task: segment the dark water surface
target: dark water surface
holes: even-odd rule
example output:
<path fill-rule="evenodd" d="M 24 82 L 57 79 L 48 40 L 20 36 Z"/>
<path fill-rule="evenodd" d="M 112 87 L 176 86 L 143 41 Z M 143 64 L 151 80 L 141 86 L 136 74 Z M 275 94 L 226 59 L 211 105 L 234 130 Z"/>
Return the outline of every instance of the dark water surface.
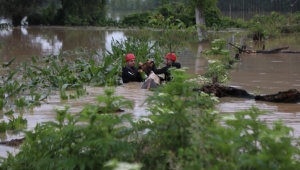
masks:
<path fill-rule="evenodd" d="M 45 56 L 53 54 L 56 55 L 63 51 L 73 50 L 79 47 L 96 50 L 100 55 L 104 54 L 106 49 L 110 51 L 110 46 L 112 39 L 121 40 L 128 36 L 140 35 L 140 31 L 136 30 L 129 30 L 105 28 L 87 27 L 24 27 L 12 28 L 5 30 L 0 30 L 0 43 L 4 44 L 0 52 L 0 62 L 7 62 L 16 56 L 17 58 L 11 67 L 17 67 L 24 61 L 32 56 Z M 244 54 L 240 55 L 240 60 L 236 68 L 230 71 L 230 79 L 229 85 L 245 89 L 250 93 L 261 94 L 272 94 L 290 89 L 295 89 L 300 90 L 300 54 L 279 54 Z M 281 119 L 289 126 L 295 128 L 295 136 L 300 136 L 300 131 L 299 127 L 300 119 L 300 106 L 298 103 L 294 104 L 259 102 L 252 100 L 233 98 L 221 98 L 220 103 L 215 107 L 223 114 L 230 114 L 242 110 L 247 109 L 253 105 L 263 110 L 271 111 L 274 114 L 269 114 L 262 117 L 265 121 L 270 122 Z M 81 110 L 85 104 L 95 103 L 94 99 L 98 95 L 103 94 L 103 88 L 91 87 L 87 87 L 88 95 L 77 100 L 61 101 L 58 93 L 52 96 L 44 103 L 39 107 L 32 109 L 16 112 L 15 117 L 23 111 L 23 115 L 28 121 L 29 129 L 32 129 L 37 123 L 41 122 L 54 120 L 55 115 L 54 108 L 61 107 L 66 104 L 71 105 L 70 112 L 75 113 Z M 223 38 L 232 43 L 240 43 L 243 41 L 247 44 L 247 48 L 256 49 L 261 49 L 264 43 L 266 49 L 271 49 L 285 46 L 289 46 L 289 50 L 300 51 L 300 40 L 299 35 L 285 35 L 275 39 L 271 39 L 264 42 L 257 43 L 250 40 L 245 40 L 243 33 L 237 31 L 228 33 L 219 33 L 219 37 Z M 210 47 L 209 43 L 198 43 L 192 42 L 187 44 L 187 48 L 178 54 L 178 61 L 185 67 L 189 68 L 188 73 L 195 75 L 200 75 L 205 73 L 206 68 L 208 61 L 214 57 L 201 54 L 201 51 Z M 132 113 L 135 117 L 148 114 L 146 110 L 146 106 L 141 105 L 148 95 L 153 92 L 140 89 L 142 83 L 130 83 L 116 88 L 116 94 L 124 96 L 126 99 L 134 101 L 135 105 L 133 110 L 126 110 L 126 113 Z M 8 140 L 19 137 L 14 134 L 7 133 L 0 135 L 0 140 Z M 0 146 L 0 156 L 6 156 L 5 150 L 15 150 L 9 147 Z M 7 68 L 0 68 L 0 76 L 7 75 Z M 9 120 L 0 110 L 1 120 Z M 229 44 L 227 48 L 233 51 Z"/>

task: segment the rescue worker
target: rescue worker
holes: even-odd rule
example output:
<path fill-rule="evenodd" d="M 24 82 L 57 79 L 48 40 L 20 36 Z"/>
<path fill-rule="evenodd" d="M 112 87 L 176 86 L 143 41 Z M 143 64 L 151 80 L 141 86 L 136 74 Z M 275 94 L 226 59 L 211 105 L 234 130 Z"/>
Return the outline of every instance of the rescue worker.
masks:
<path fill-rule="evenodd" d="M 157 69 L 153 61 L 152 70 L 155 74 L 163 74 L 165 75 L 164 78 L 160 77 L 161 79 L 161 81 L 171 81 L 172 78 L 170 72 L 169 73 L 169 68 L 174 67 L 179 68 L 177 69 L 181 68 L 181 64 L 178 62 L 176 62 L 177 57 L 174 52 L 173 54 L 172 52 L 170 53 L 168 53 L 165 57 L 165 63 L 166 65 L 160 69 Z"/>
<path fill-rule="evenodd" d="M 126 64 L 126 65 L 122 70 L 122 77 L 123 83 L 134 82 L 143 82 L 143 79 L 139 71 L 138 73 L 138 70 L 142 68 L 141 67 L 137 68 L 135 66 L 136 58 L 134 54 L 130 53 L 125 56 Z"/>

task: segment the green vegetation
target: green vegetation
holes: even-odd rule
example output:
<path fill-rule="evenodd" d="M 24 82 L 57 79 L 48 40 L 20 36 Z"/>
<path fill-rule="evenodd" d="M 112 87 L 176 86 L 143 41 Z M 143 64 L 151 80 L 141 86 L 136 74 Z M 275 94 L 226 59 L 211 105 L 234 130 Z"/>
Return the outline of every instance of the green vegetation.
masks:
<path fill-rule="evenodd" d="M 8 69 L 8 75 L 3 77 L 3 81 L 0 85 L 0 109 L 5 111 L 7 109 L 12 105 L 18 108 L 34 107 L 35 106 L 41 105 L 41 101 L 45 100 L 49 95 L 52 90 L 56 90 L 60 92 L 60 96 L 62 100 L 75 99 L 86 94 L 85 85 L 100 86 L 116 86 L 121 84 L 121 74 L 122 68 L 125 64 L 125 55 L 128 53 L 134 53 L 136 56 L 138 61 L 144 62 L 151 58 L 155 60 L 159 66 L 163 61 L 158 49 L 161 49 L 157 43 L 151 43 L 150 39 L 146 37 L 142 38 L 137 38 L 129 37 L 128 39 L 119 41 L 113 40 L 111 43 L 112 51 L 108 51 L 104 56 L 101 56 L 92 50 L 83 50 L 77 49 L 73 51 L 63 52 L 58 55 L 51 55 L 42 57 L 32 56 L 30 60 L 25 60 L 20 67 L 14 70 Z M 2 64 L 2 68 L 9 68 L 13 63 L 15 59 L 14 57 L 11 61 Z M 76 56 L 78 57 L 75 59 L 69 59 L 67 55 Z M 18 76 L 22 78 L 22 81 L 17 81 Z M 74 93 L 69 93 L 70 89 L 76 92 Z M 100 60 L 95 60 L 96 55 Z"/>
<path fill-rule="evenodd" d="M 23 116 L 18 116 L 17 118 L 13 117 L 11 119 L 10 118 L 8 123 L 7 126 L 7 130 L 21 130 L 27 127 L 27 120 L 22 117 Z"/>
<path fill-rule="evenodd" d="M 120 24 L 124 26 L 128 26 L 145 27 L 143 26 L 158 28 L 164 28 L 164 25 L 160 25 L 167 22 L 170 25 L 178 25 L 178 23 L 184 24 L 184 27 L 192 27 L 196 25 L 195 16 L 195 10 L 193 5 L 182 3 L 177 3 L 174 2 L 160 6 L 152 12 L 146 11 L 148 12 L 141 12 L 130 14 L 126 16 L 121 20 Z M 215 23 L 220 23 L 220 12 L 212 3 L 207 3 L 206 7 L 204 11 L 205 17 L 205 23 L 209 28 Z"/>
<path fill-rule="evenodd" d="M 96 86 L 116 86 L 121 84 L 121 74 L 122 68 L 125 64 L 125 55 L 128 53 L 133 53 L 137 56 L 137 60 L 143 62 L 151 58 L 155 60 L 158 65 L 164 61 L 160 54 L 158 49 L 160 49 L 159 44 L 155 43 L 149 43 L 151 40 L 147 37 L 136 38 L 130 37 L 125 40 L 117 41 L 113 40 L 111 43 L 112 51 L 108 51 L 104 56 L 101 56 L 92 50 L 80 49 L 64 52 L 58 55 L 52 55 L 41 57 L 33 56 L 21 64 L 21 66 L 14 70 L 10 70 L 9 67 L 12 65 L 16 58 L 15 56 L 11 61 L 1 64 L 3 68 L 8 68 L 8 74 L 7 76 L 3 76 L 3 80 L 0 84 L 0 110 L 7 113 L 14 112 L 14 108 L 21 109 L 32 108 L 41 105 L 44 100 L 49 96 L 51 91 L 54 90 L 60 93 L 60 98 L 63 100 L 76 99 L 86 94 L 86 90 L 85 85 Z M 124 102 L 122 98 L 116 98 L 110 94 L 106 101 L 99 98 L 99 103 L 103 102 L 110 106 L 115 111 L 121 107 L 131 107 L 130 103 Z M 98 110 L 108 112 L 99 105 Z M 74 59 L 74 55 L 79 57 Z M 23 81 L 19 81 L 21 77 Z M 117 99 L 119 101 L 113 101 Z"/>
<path fill-rule="evenodd" d="M 114 113 L 120 111 L 124 111 L 120 109 L 123 108 L 128 108 L 132 109 L 133 108 L 133 104 L 131 101 L 125 100 L 123 96 L 116 96 L 114 95 L 115 91 L 115 89 L 111 88 L 106 88 L 104 91 L 104 95 L 106 96 L 99 96 L 95 99 L 99 103 L 96 105 L 90 105 L 86 106 L 82 112 L 82 114 L 88 114 L 96 112 L 99 113 L 103 114 L 108 113 Z"/>
<path fill-rule="evenodd" d="M 219 0 L 217 5 L 220 10 L 225 11 L 230 11 L 234 12 L 239 11 L 248 11 L 252 13 L 264 11 L 269 11 L 269 12 L 273 11 L 286 12 L 291 12 L 298 11 L 300 7 L 300 3 L 296 0 L 292 1 L 286 0 L 271 0 L 273 1 L 267 0 L 242 0 L 244 1 L 239 0 L 221 1 Z M 160 6 L 165 5 L 171 2 L 175 2 L 188 3 L 191 1 L 183 0 L 132 0 L 128 1 L 120 0 L 110 0 L 112 1 L 108 1 L 108 6 L 113 10 L 137 10 L 141 11 L 148 10 L 154 10 L 158 8 Z"/>
<path fill-rule="evenodd" d="M 298 169 L 300 161 L 299 139 L 295 139 L 291 134 L 292 130 L 279 121 L 275 121 L 272 125 L 267 124 L 259 118 L 266 113 L 254 107 L 228 116 L 219 114 L 213 108 L 218 101 L 215 96 L 196 92 L 192 90 L 202 85 L 190 81 L 185 69 L 171 69 L 173 81 L 155 89 L 153 95 L 148 97 L 145 103 L 150 114 L 137 119 L 126 113 L 119 115 L 113 113 L 122 109 L 133 109 L 133 102 L 125 100 L 123 96 L 116 96 L 114 86 L 120 85 L 120 74 L 124 63 L 124 56 L 128 53 L 134 53 L 139 61 L 146 61 L 152 57 L 158 65 L 163 61 L 161 53 L 178 50 L 184 43 L 181 38 L 188 32 L 191 36 L 196 27 L 190 26 L 187 18 L 180 19 L 181 15 L 167 15 L 171 12 L 186 11 L 179 4 L 177 8 L 161 7 L 154 17 L 149 15 L 132 15 L 131 17 L 140 17 L 126 26 L 135 26 L 135 21 L 139 24 L 146 24 L 144 17 L 150 18 L 149 24 L 161 30 L 157 32 L 158 40 L 154 42 L 148 37 L 138 38 L 129 37 L 125 40 L 111 42 L 112 50 L 101 56 L 94 51 L 76 50 L 76 54 L 81 57 L 71 59 L 66 56 L 68 52 L 42 57 L 33 56 L 16 70 L 9 70 L 0 85 L 0 108 L 9 119 L 8 123 L 1 121 L 0 126 L 0 133 L 9 130 L 23 130 L 27 125 L 27 120 L 21 116 L 13 117 L 14 108 L 23 109 L 40 105 L 42 101 L 50 95 L 50 91 L 55 90 L 59 92 L 61 100 L 70 100 L 75 99 L 86 94 L 85 85 L 94 86 L 111 86 L 104 90 L 104 95 L 99 96 L 95 99 L 98 104 L 85 106 L 83 110 L 78 113 L 68 113 L 69 105 L 62 109 L 56 109 L 56 121 L 37 124 L 33 130 L 25 131 L 25 140 L 16 154 L 8 153 L 8 158 L 1 158 L 0 169 L 109 169 L 120 166 L 122 162 L 127 162 L 137 169 L 239 169 L 243 170 L 254 169 Z M 211 61 L 205 74 L 205 78 L 216 78 L 217 82 L 224 83 L 228 80 L 227 71 L 234 67 L 235 61 L 229 55 L 229 51 L 224 50 L 226 42 L 220 38 L 211 42 L 212 48 L 204 52 L 208 58 L 214 55 L 217 59 Z M 65 23 L 72 25 L 84 25 L 95 24 L 93 17 L 99 14 L 91 12 L 90 20 L 85 18 L 86 7 L 69 9 L 73 15 L 67 16 Z M 261 23 L 266 21 L 264 17 L 258 16 L 249 21 L 253 25 L 252 33 L 269 37 Z M 209 9 L 213 17 L 207 20 L 217 30 L 223 28 L 222 24 L 216 25 L 218 13 L 215 9 Z M 225 28 L 235 24 L 247 28 L 242 21 L 235 22 L 227 18 L 223 20 L 227 24 Z M 272 25 L 285 20 L 278 15 L 272 12 L 273 20 Z M 56 13 L 50 12 L 56 7 L 52 6 L 43 13 L 49 16 L 49 22 Z M 8 63 L 4 63 L 3 67 L 10 67 L 15 58 Z M 22 77 L 22 81 L 16 81 L 16 75 Z M 78 15 L 76 10 L 83 11 L 82 15 Z M 172 40 L 175 33 L 178 37 Z M 168 11 L 165 15 L 160 13 Z"/>
<path fill-rule="evenodd" d="M 8 130 L 12 130 L 17 131 L 22 130 L 27 127 L 27 120 L 22 117 L 23 116 L 18 116 L 17 118 L 13 117 L 9 118 L 9 122 L 7 124 L 5 121 L 1 121 L 0 126 L 0 133 L 3 133 L 7 131 Z"/>
<path fill-rule="evenodd" d="M 204 50 L 201 52 L 207 55 L 219 55 L 223 54 L 224 55 L 228 55 L 229 53 L 229 51 L 225 49 L 225 46 L 227 42 L 223 39 L 216 39 L 210 42 L 211 44 L 211 49 L 205 50 Z"/>
<path fill-rule="evenodd" d="M 290 135 L 292 129 L 283 125 L 281 121 L 274 122 L 272 126 L 268 126 L 259 119 L 259 116 L 265 114 L 265 113 L 253 107 L 248 110 L 235 113 L 234 116 L 228 117 L 224 117 L 225 126 L 219 126 L 213 122 L 216 119 L 211 119 L 211 121 L 202 121 L 206 119 L 197 117 L 194 119 L 194 126 L 190 130 L 193 135 L 190 140 L 191 144 L 188 148 L 180 150 L 180 161 L 186 169 L 270 169 L 285 169 L 296 168 L 299 164 L 299 155 L 298 140 L 293 139 Z M 295 142 L 297 144 L 291 144 Z"/>
<path fill-rule="evenodd" d="M 276 36 L 280 33 L 290 33 L 299 32 L 299 12 L 294 13 L 282 14 L 276 12 L 272 12 L 268 15 L 257 15 L 247 22 L 241 19 L 232 19 L 228 17 L 222 17 L 216 0 L 211 0 L 199 1 L 195 0 L 187 1 L 154 1 L 142 1 L 138 0 L 132 1 L 118 1 L 94 0 L 84 4 L 82 0 L 74 2 L 69 0 L 51 1 L 45 6 L 39 6 L 41 0 L 35 2 L 30 6 L 26 5 L 26 10 L 31 12 L 24 12 L 15 7 L 19 0 L 14 0 L 14 2 L 10 3 L 0 1 L 1 6 L 13 19 L 13 25 L 20 25 L 20 19 L 29 14 L 27 21 L 32 25 L 42 24 L 47 25 L 80 25 L 85 26 L 89 25 L 102 26 L 133 27 L 141 27 L 166 28 L 160 24 L 168 22 L 168 25 L 177 25 L 181 24 L 183 29 L 198 26 L 202 31 L 213 30 L 218 31 L 230 28 L 241 28 L 249 30 L 249 36 L 256 40 L 265 39 Z M 111 7 L 112 9 L 133 8 L 143 9 L 145 7 L 154 8 L 150 11 L 142 10 L 139 12 L 130 14 L 124 17 L 118 22 L 106 17 L 105 17 L 107 7 Z M 200 15 L 204 22 L 200 23 L 196 23 L 195 11 L 195 7 L 199 9 Z M 276 5 L 281 3 L 287 10 L 292 9 L 295 4 L 299 6 L 299 3 L 291 4 L 287 7 L 288 1 L 284 2 L 277 2 Z M 219 4 L 219 8 L 231 4 L 232 11 L 240 2 L 230 2 L 226 4 Z M 255 7 L 263 3 L 256 4 L 250 3 Z M 246 0 L 242 6 L 251 2 Z M 22 1 L 22 4 L 29 4 L 28 2 Z M 271 5 L 275 2 L 267 2 Z M 9 13 L 9 11 L 14 11 L 14 13 Z M 271 7 L 269 4 L 267 7 Z"/>
<path fill-rule="evenodd" d="M 276 12 L 272 12 L 268 15 L 256 15 L 248 21 L 244 21 L 240 19 L 233 20 L 226 17 L 222 19 L 222 24 L 224 28 L 232 27 L 235 28 L 244 28 L 249 30 L 249 37 L 253 38 L 255 40 L 259 40 L 266 39 L 278 36 L 281 33 L 296 33 L 300 31 L 299 26 L 299 20 L 300 14 L 299 12 L 292 14 L 281 14 Z"/>
<path fill-rule="evenodd" d="M 300 152 L 297 145 L 299 141 L 290 136 L 291 128 L 286 127 L 279 120 L 270 127 L 258 118 L 265 113 L 253 107 L 248 110 L 238 112 L 231 116 L 223 116 L 214 111 L 213 107 L 216 102 L 213 96 L 204 95 L 191 91 L 197 84 L 186 82 L 189 76 L 182 69 L 176 69 L 171 71 L 175 80 L 159 88 L 146 101 L 151 114 L 136 120 L 129 114 L 116 115 L 112 114 L 99 114 L 97 109 L 84 109 L 82 113 L 74 114 L 68 113 L 69 107 L 55 110 L 57 114 L 56 122 L 48 122 L 36 125 L 33 131 L 25 132 L 26 141 L 19 147 L 20 151 L 15 155 L 9 153 L 7 158 L 2 158 L 1 169 L 81 169 L 93 169 L 101 167 L 101 169 L 110 169 L 109 165 L 114 166 L 117 161 L 140 164 L 135 168 L 150 169 L 172 169 L 176 168 L 185 169 L 298 169 Z M 96 100 L 107 102 L 103 107 L 111 111 L 113 101 L 117 101 L 121 98 L 113 98 L 114 90 L 108 89 L 105 96 L 99 96 Z M 87 120 L 84 124 L 80 120 Z"/>
<path fill-rule="evenodd" d="M 225 50 L 226 41 L 223 39 L 216 39 L 212 41 L 211 42 L 211 48 L 207 50 L 203 50 L 202 53 L 207 55 L 207 58 L 209 62 L 207 70 L 204 75 L 205 78 L 210 79 L 204 81 L 208 83 L 214 82 L 225 83 L 229 80 L 228 71 L 228 70 L 233 68 L 235 67 L 235 63 L 237 63 L 237 60 L 232 58 L 230 54 L 229 50 Z M 212 56 L 216 57 L 214 58 L 216 59 L 212 59 Z"/>
<path fill-rule="evenodd" d="M 11 1 L 4 0 L 0 0 L 0 8 L 2 12 L 3 15 L 3 12 L 5 16 L 7 16 L 11 17 L 13 26 L 17 26 L 21 25 L 21 20 L 27 15 L 32 13 L 32 11 L 38 11 L 42 5 L 42 2 L 43 4 L 44 0 L 9 0 Z"/>
<path fill-rule="evenodd" d="M 256 15 L 248 21 L 241 19 L 232 19 L 228 17 L 222 17 L 218 9 L 213 8 L 213 4 L 211 8 L 207 7 L 203 14 L 205 17 L 205 26 L 202 24 L 203 30 L 209 30 L 216 31 L 225 30 L 229 28 L 239 28 L 249 30 L 248 36 L 255 40 L 259 40 L 271 38 L 277 36 L 281 33 L 292 33 L 299 32 L 299 17 L 300 13 L 298 12 L 291 14 L 292 13 L 285 14 L 281 14 L 277 12 L 272 12 L 268 15 Z M 166 26 L 162 24 L 168 22 L 169 25 L 178 25 L 180 24 L 185 28 L 195 27 L 196 24 L 195 19 L 195 15 L 193 5 L 191 6 L 181 3 L 170 3 L 159 7 L 153 12 L 148 12 L 134 13 L 124 17 L 120 22 L 120 26 L 150 27 L 155 28 L 160 28 L 164 29 Z M 207 2 L 208 6 L 211 2 Z"/>

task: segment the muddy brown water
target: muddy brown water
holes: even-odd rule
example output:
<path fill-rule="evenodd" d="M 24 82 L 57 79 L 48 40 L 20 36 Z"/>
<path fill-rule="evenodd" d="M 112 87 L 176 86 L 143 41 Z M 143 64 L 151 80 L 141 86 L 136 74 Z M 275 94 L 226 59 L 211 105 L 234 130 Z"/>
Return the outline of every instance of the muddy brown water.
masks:
<path fill-rule="evenodd" d="M 96 50 L 101 55 L 105 54 L 105 49 L 110 50 L 111 39 L 120 40 L 128 36 L 134 36 L 140 34 L 141 31 L 133 30 L 87 27 L 40 27 L 24 27 L 12 28 L 5 30 L 0 30 L 0 43 L 4 44 L 0 52 L 0 63 L 9 61 L 14 57 L 18 57 L 11 67 L 17 67 L 24 61 L 32 56 L 46 56 L 52 54 L 57 55 L 62 51 L 73 50 L 80 47 Z M 229 71 L 230 80 L 228 85 L 241 88 L 246 90 L 250 93 L 261 94 L 272 94 L 290 89 L 295 89 L 300 90 L 300 54 L 283 54 L 241 54 L 239 63 L 235 69 Z M 231 114 L 238 111 L 247 109 L 253 105 L 263 110 L 273 112 L 262 117 L 265 121 L 270 122 L 281 119 L 287 125 L 294 128 L 295 136 L 300 136 L 300 107 L 299 103 L 293 104 L 261 102 L 246 99 L 232 98 L 222 98 L 216 108 L 222 114 Z M 55 120 L 55 107 L 62 107 L 67 104 L 71 106 L 69 112 L 74 113 L 78 112 L 87 104 L 95 103 L 96 96 L 103 94 L 103 88 L 86 86 L 87 92 L 90 94 L 75 100 L 62 101 L 58 95 L 52 95 L 39 107 L 17 111 L 16 109 L 15 117 L 23 111 L 23 115 L 28 121 L 28 128 L 32 129 L 37 123 Z M 246 42 L 247 48 L 256 49 L 261 49 L 264 43 L 266 49 L 271 49 L 285 46 L 289 46 L 289 50 L 300 51 L 300 40 L 299 35 L 284 35 L 277 38 L 258 43 L 244 38 L 245 34 L 240 31 L 233 31 L 224 33 L 220 32 L 217 37 L 223 38 L 232 43 L 239 43 Z M 204 74 L 209 60 L 215 57 L 201 54 L 201 51 L 210 48 L 209 43 L 198 43 L 192 42 L 186 44 L 186 48 L 178 54 L 178 60 L 184 67 L 188 67 L 188 73 L 196 76 Z M 148 114 L 146 106 L 142 104 L 149 94 L 150 96 L 153 92 L 141 89 L 142 83 L 131 83 L 116 87 L 116 95 L 120 95 L 134 102 L 134 110 L 125 110 L 125 113 L 130 113 L 137 117 Z M 13 132 L 8 132 L 0 135 L 0 140 L 8 140 L 21 137 Z M 0 156 L 5 156 L 7 151 L 15 151 L 13 147 L 0 146 Z M 7 75 L 8 68 L 0 68 L 0 76 Z M 0 120 L 8 121 L 8 117 L 4 116 L 2 111 L 0 111 L 1 116 Z M 229 45 L 225 46 L 232 51 L 234 48 Z"/>

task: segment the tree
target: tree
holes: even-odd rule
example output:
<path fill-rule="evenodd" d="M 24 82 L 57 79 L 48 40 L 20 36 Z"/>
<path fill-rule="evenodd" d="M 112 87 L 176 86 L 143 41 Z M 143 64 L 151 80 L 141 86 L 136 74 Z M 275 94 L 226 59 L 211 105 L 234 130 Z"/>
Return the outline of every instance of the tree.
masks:
<path fill-rule="evenodd" d="M 106 11 L 105 7 L 108 0 L 61 0 L 62 10 L 64 20 L 64 24 L 69 25 L 97 25 L 103 18 L 104 20 L 106 15 Z"/>
<path fill-rule="evenodd" d="M 205 28 L 205 10 L 211 8 L 217 8 L 217 4 L 218 0 L 191 0 L 191 4 L 194 8 L 195 6 L 195 14 L 197 29 L 198 37 L 199 41 L 202 41 L 206 36 L 207 38 L 207 32 Z"/>
<path fill-rule="evenodd" d="M 9 17 L 13 20 L 12 21 L 13 26 L 17 26 L 21 25 L 21 22 L 24 17 L 39 10 L 43 3 L 47 2 L 47 0 L 0 0 L 0 8 L 4 15 Z"/>

